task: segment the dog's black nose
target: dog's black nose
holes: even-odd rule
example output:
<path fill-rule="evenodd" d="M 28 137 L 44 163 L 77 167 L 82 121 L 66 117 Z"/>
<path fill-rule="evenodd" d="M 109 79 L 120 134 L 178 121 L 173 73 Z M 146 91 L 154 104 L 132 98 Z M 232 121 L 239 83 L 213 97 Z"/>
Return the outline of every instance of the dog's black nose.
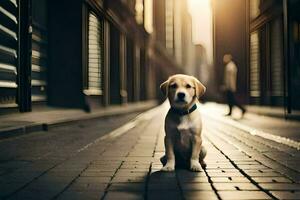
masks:
<path fill-rule="evenodd" d="M 181 98 L 181 100 L 185 98 L 185 93 L 179 92 L 177 95 L 180 100 Z"/>

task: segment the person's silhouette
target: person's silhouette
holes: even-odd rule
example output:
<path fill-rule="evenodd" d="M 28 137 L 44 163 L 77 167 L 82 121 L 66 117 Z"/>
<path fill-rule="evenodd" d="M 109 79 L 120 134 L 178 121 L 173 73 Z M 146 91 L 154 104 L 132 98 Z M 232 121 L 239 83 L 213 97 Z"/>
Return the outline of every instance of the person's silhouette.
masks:
<path fill-rule="evenodd" d="M 224 73 L 224 82 L 223 89 L 225 92 L 228 105 L 229 109 L 229 111 L 226 115 L 226 116 L 230 116 L 232 114 L 232 110 L 233 106 L 236 106 L 241 109 L 242 113 L 242 117 L 245 114 L 246 110 L 238 101 L 235 96 L 236 89 L 237 73 L 237 69 L 238 71 L 236 64 L 234 63 L 232 59 L 232 55 L 228 54 L 225 54 L 223 58 L 223 62 L 225 66 Z"/>

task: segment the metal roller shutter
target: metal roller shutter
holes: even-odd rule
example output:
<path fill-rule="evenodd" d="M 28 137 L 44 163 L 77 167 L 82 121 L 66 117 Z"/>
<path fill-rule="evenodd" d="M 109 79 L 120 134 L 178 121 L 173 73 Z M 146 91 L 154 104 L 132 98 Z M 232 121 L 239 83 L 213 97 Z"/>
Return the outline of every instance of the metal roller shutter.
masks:
<path fill-rule="evenodd" d="M 32 72 L 31 74 L 32 78 L 31 82 L 32 86 L 32 101 L 45 101 L 46 99 L 46 84 L 47 86 L 46 79 L 47 57 L 47 40 L 46 31 L 41 28 L 40 29 L 37 25 L 33 25 L 32 44 Z"/>
<path fill-rule="evenodd" d="M 283 62 L 283 43 L 282 26 L 282 22 L 281 18 L 278 18 L 271 22 L 271 36 L 271 40 L 270 45 L 271 45 L 270 49 L 271 53 L 271 86 L 272 96 L 276 97 L 280 97 L 283 96 L 283 66 L 282 68 Z"/>
<path fill-rule="evenodd" d="M 253 32 L 255 33 L 251 33 L 250 42 L 250 96 L 255 98 L 260 97 L 260 57 L 259 40 L 259 36 L 258 32 Z"/>
<path fill-rule="evenodd" d="M 33 0 L 32 4 L 33 8 L 32 16 L 33 18 L 33 22 L 32 29 L 33 27 L 32 36 L 32 70 L 31 74 L 32 80 L 31 79 L 32 91 L 32 101 L 46 101 L 47 98 L 46 93 L 47 79 L 46 75 L 47 63 L 47 37 L 46 8 L 46 4 L 47 6 L 46 0 Z"/>
<path fill-rule="evenodd" d="M 12 106 L 16 106 L 16 102 L 17 86 L 16 82 L 17 76 L 17 33 L 18 29 L 17 14 L 18 13 L 17 4 L 15 0 L 1 0 L 0 3 L 0 107 Z"/>
<path fill-rule="evenodd" d="M 103 59 L 104 53 L 104 27 L 103 20 L 99 19 L 94 13 L 89 13 L 88 34 L 88 72 L 87 90 L 85 90 L 85 94 L 90 95 L 101 95 L 102 93 L 102 83 L 103 63 L 104 57 Z"/>

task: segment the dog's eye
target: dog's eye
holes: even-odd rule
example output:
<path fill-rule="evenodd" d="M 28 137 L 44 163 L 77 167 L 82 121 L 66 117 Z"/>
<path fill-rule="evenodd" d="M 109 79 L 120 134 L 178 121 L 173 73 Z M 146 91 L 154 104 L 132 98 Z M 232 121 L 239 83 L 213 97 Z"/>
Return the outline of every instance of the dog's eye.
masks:
<path fill-rule="evenodd" d="M 174 88 L 177 88 L 177 84 L 172 84 L 171 83 L 170 88 L 176 89 Z"/>
<path fill-rule="evenodd" d="M 191 88 L 192 87 L 189 83 L 188 85 L 187 83 L 186 88 Z"/>

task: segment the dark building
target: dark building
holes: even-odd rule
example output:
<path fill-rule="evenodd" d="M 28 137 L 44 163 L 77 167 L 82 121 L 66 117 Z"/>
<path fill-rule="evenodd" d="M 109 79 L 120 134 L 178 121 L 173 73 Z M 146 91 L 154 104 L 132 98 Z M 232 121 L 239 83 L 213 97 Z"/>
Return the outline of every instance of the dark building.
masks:
<path fill-rule="evenodd" d="M 222 83 L 222 57 L 224 53 L 231 53 L 238 66 L 238 93 L 240 98 L 250 105 L 271 106 L 284 108 L 286 114 L 290 114 L 294 110 L 300 110 L 300 105 L 299 100 L 300 96 L 299 87 L 300 82 L 299 47 L 299 23 L 300 15 L 298 11 L 300 7 L 300 1 L 274 0 L 242 0 L 238 1 L 228 0 L 223 0 L 219 1 L 214 1 L 214 33 L 215 61 L 218 84 Z"/>
<path fill-rule="evenodd" d="M 140 0 L 44 0 L 2 0 L 0 5 L 0 109 L 14 108 L 20 111 L 30 111 L 37 105 L 43 105 L 84 108 L 88 110 L 97 107 L 138 102 L 156 98 L 160 96 L 158 86 L 170 74 L 179 72 L 178 66 L 167 52 L 166 47 L 161 48 L 160 41 L 156 41 L 145 28 L 144 23 L 148 15 L 143 15 L 147 12 L 157 13 L 158 6 L 154 6 L 162 1 Z M 152 28 L 157 29 L 157 33 L 165 29 L 166 24 L 156 25 Z M 160 15 L 165 16 L 166 9 Z"/>

